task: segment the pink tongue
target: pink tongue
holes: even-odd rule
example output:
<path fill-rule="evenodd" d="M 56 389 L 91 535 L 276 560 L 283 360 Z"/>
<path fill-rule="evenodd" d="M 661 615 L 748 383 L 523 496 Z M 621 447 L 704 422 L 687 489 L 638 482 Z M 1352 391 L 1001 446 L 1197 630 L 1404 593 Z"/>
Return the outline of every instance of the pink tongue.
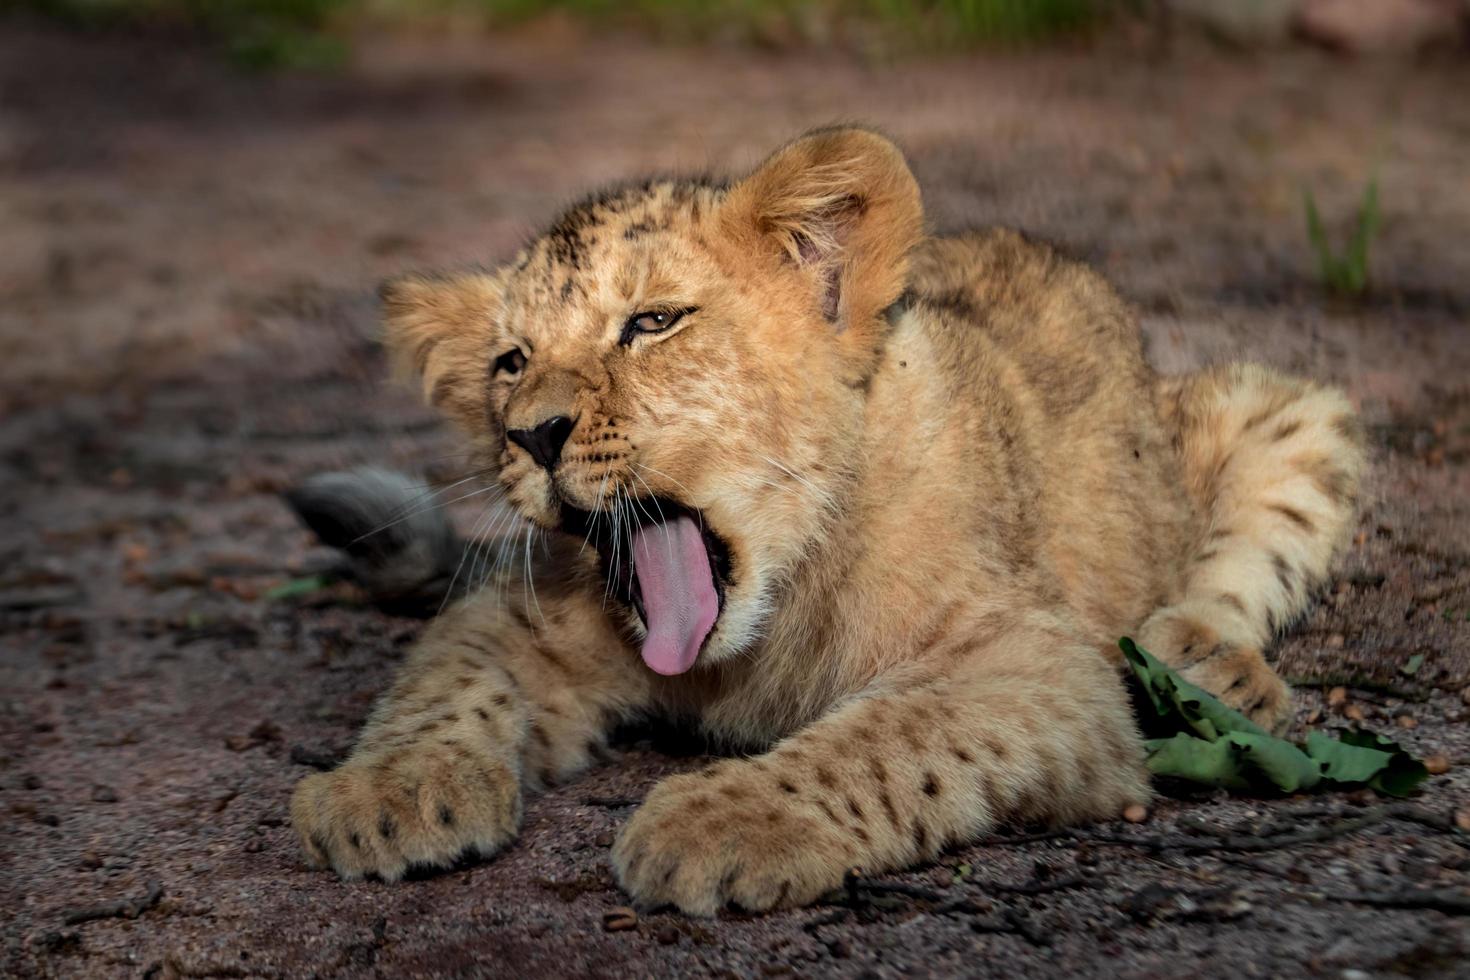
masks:
<path fill-rule="evenodd" d="M 647 666 L 661 675 L 676 675 L 691 669 L 718 615 L 718 603 L 711 568 L 699 528 L 691 518 L 683 515 L 668 523 L 645 525 L 632 535 L 631 550 L 646 619 L 647 633 L 641 652 Z"/>

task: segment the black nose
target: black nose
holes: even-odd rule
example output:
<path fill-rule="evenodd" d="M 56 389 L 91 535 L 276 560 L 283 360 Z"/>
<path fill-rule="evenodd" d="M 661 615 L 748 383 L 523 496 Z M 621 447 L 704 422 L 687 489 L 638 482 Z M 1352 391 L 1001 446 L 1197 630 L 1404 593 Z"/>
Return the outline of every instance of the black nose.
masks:
<path fill-rule="evenodd" d="M 573 420 L 565 416 L 556 416 L 540 423 L 533 429 L 523 429 L 509 430 L 507 434 L 508 439 L 525 449 L 539 465 L 550 471 L 554 468 L 559 458 L 563 447 L 573 428 Z"/>

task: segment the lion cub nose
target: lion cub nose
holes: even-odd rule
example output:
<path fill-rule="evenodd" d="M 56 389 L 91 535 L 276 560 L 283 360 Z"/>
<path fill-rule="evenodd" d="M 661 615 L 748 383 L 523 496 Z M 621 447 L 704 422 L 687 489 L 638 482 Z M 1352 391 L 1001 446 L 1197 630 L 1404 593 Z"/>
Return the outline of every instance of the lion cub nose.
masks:
<path fill-rule="evenodd" d="M 558 461 L 563 447 L 573 428 L 573 420 L 565 416 L 555 416 L 540 423 L 532 429 L 517 429 L 506 432 L 508 439 L 525 449 L 535 461 L 549 472 L 553 470 Z"/>

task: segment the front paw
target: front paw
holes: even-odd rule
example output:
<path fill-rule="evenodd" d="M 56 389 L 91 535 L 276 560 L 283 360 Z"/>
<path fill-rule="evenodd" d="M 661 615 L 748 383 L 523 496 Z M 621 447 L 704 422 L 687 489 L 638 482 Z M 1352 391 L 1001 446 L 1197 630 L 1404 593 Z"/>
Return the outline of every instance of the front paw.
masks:
<path fill-rule="evenodd" d="M 355 756 L 335 771 L 312 775 L 300 781 L 292 797 L 291 817 L 312 867 L 330 867 L 344 878 L 358 878 L 371 873 L 389 882 L 400 878 L 411 866 L 442 867 L 469 853 L 488 857 L 509 842 L 518 830 L 521 814 L 520 780 L 508 765 L 493 758 L 473 755 L 463 748 L 435 747 L 390 750 L 376 755 Z"/>
<path fill-rule="evenodd" d="M 745 763 L 725 763 L 700 773 L 670 777 L 657 785 L 630 819 L 613 847 L 612 859 L 618 882 L 635 900 L 651 906 L 670 904 L 689 914 L 712 915 L 728 903 L 751 911 L 808 904 L 841 884 L 846 870 L 860 861 L 856 837 L 809 803 L 785 797 Z"/>

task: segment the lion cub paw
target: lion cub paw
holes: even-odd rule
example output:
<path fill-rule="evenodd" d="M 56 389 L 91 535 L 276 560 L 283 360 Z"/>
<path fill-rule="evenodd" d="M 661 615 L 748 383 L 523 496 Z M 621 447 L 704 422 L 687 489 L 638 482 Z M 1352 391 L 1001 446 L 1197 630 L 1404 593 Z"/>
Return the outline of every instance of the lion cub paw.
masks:
<path fill-rule="evenodd" d="M 1294 712 L 1291 690 L 1284 680 L 1266 663 L 1260 651 L 1250 648 L 1230 648 L 1209 659 L 1181 670 L 1180 677 L 1217 696 L 1222 703 L 1238 711 L 1268 732 L 1279 735 L 1290 725 Z"/>
<path fill-rule="evenodd" d="M 1185 609 L 1163 609 L 1153 616 L 1139 629 L 1138 644 L 1175 669 L 1183 679 L 1207 691 L 1269 732 L 1278 734 L 1286 729 L 1294 714 L 1290 688 L 1265 660 L 1258 648 L 1233 641 Z"/>
<path fill-rule="evenodd" d="M 466 855 L 490 856 L 511 840 L 518 830 L 521 814 L 520 782 L 510 767 L 490 758 L 472 757 L 466 750 L 436 749 L 396 750 L 378 756 L 354 757 L 335 770 L 306 777 L 296 786 L 291 805 L 291 818 L 312 867 L 329 867 L 349 880 L 371 874 L 388 881 L 398 880 L 412 866 L 443 867 Z"/>
<path fill-rule="evenodd" d="M 689 914 L 712 915 L 727 904 L 754 911 L 807 904 L 841 884 L 846 869 L 858 861 L 856 842 L 811 805 L 783 799 L 774 782 L 745 762 L 723 763 L 703 772 L 667 778 L 655 787 L 624 828 L 614 846 L 612 856 L 617 881 L 635 900 L 653 906 L 670 904 Z"/>

